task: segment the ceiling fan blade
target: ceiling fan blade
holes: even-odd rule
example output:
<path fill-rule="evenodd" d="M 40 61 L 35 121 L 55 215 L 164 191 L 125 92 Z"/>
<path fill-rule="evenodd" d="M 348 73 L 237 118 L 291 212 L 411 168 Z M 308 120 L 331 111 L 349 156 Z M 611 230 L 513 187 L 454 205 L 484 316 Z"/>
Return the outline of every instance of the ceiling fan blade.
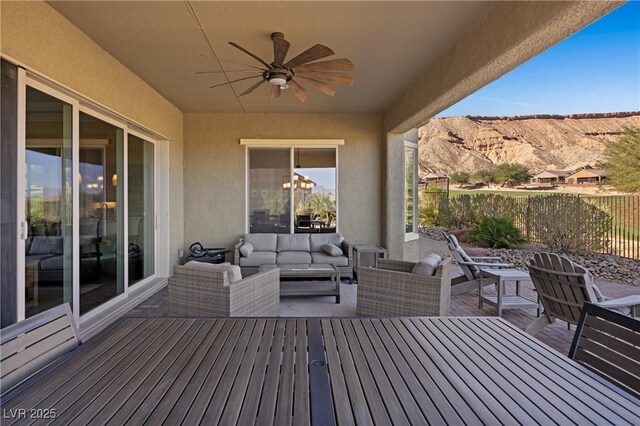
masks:
<path fill-rule="evenodd" d="M 257 71 L 255 70 L 224 70 L 222 71 L 200 71 L 193 73 L 196 75 L 209 74 L 237 72 L 246 72 L 255 73 L 257 76 Z"/>
<path fill-rule="evenodd" d="M 330 96 L 334 96 L 336 92 L 336 87 L 328 83 L 309 78 L 304 77 L 296 75 L 295 79 L 300 83 L 302 83 L 312 87 Z"/>
<path fill-rule="evenodd" d="M 260 77 L 261 79 L 262 75 L 257 75 L 255 76 L 251 76 L 234 80 L 219 84 L 211 86 L 209 87 L 212 88 L 219 87 L 225 85 L 240 81 L 250 79 Z"/>
<path fill-rule="evenodd" d="M 323 45 L 317 44 L 310 48 L 295 57 L 291 60 L 284 64 L 285 67 L 290 69 L 309 62 L 315 61 L 322 58 L 335 54 L 331 49 Z"/>
<path fill-rule="evenodd" d="M 310 71 L 355 71 L 356 67 L 354 63 L 348 59 L 344 58 L 339 58 L 341 59 L 336 59 L 304 64 L 297 67 L 295 71 L 303 71 L 301 70 Z"/>
<path fill-rule="evenodd" d="M 341 73 L 336 73 L 313 71 L 307 71 L 304 70 L 296 72 L 296 76 L 311 78 L 317 80 L 327 81 L 337 83 L 345 84 L 353 86 L 354 80 L 352 76 L 347 74 Z"/>
<path fill-rule="evenodd" d="M 239 95 L 239 96 L 243 96 L 249 94 L 255 90 L 258 87 L 266 82 L 264 79 L 259 82 L 255 84 L 249 88 Z"/>
<path fill-rule="evenodd" d="M 214 56 L 206 55 L 202 54 L 201 56 L 205 58 L 214 59 L 218 61 L 228 62 L 233 63 L 237 65 L 241 65 L 257 69 L 263 71 L 264 71 L 264 68 L 258 67 L 254 65 L 248 64 L 243 63 L 232 60 L 222 58 L 218 58 Z"/>
<path fill-rule="evenodd" d="M 267 67 L 267 69 L 272 69 L 271 65 L 266 62 L 256 55 L 244 48 L 240 46 L 234 42 L 229 42 L 229 44 L 238 49 L 242 51 L 248 55 L 252 57 Z"/>
<path fill-rule="evenodd" d="M 274 49 L 274 64 L 277 66 L 282 66 L 287 53 L 290 46 L 290 43 L 282 37 L 273 37 Z"/>
<path fill-rule="evenodd" d="M 281 87 L 278 85 L 272 85 L 271 90 L 270 97 L 270 101 L 274 99 L 279 98 L 281 94 Z"/>
<path fill-rule="evenodd" d="M 291 80 L 287 83 L 294 93 L 300 102 L 304 102 L 307 100 L 308 96 L 307 91 L 299 84 L 295 81 Z"/>

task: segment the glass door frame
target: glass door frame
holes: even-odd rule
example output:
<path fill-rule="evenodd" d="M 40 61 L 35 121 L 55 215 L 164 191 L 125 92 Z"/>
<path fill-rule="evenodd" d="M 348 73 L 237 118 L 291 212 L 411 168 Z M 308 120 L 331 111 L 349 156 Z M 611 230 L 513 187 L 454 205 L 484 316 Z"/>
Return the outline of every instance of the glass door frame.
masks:
<path fill-rule="evenodd" d="M 134 124 L 125 119 L 118 119 L 87 102 L 79 95 L 75 96 L 65 93 L 64 88 L 59 91 L 54 83 L 50 83 L 45 79 L 18 67 L 17 150 L 17 200 L 16 204 L 18 229 L 16 288 L 17 286 L 17 321 L 23 321 L 26 315 L 25 284 L 25 243 L 29 233 L 26 221 L 25 201 L 26 182 L 24 178 L 26 170 L 26 93 L 28 86 L 71 105 L 72 111 L 71 139 L 72 155 L 72 172 L 73 178 L 72 193 L 72 245 L 73 249 L 72 262 L 72 297 L 71 306 L 75 319 L 82 325 L 83 320 L 90 320 L 105 315 L 116 304 L 126 299 L 129 294 L 128 247 L 129 238 L 128 229 L 128 138 L 129 134 L 136 136 L 152 144 L 154 156 L 153 164 L 154 224 L 154 272 L 148 277 L 137 282 L 133 292 L 144 291 L 145 285 L 158 278 L 160 254 L 158 248 L 159 243 L 158 232 L 158 207 L 161 203 L 158 199 L 159 192 L 158 169 L 162 162 L 159 156 L 158 143 L 165 140 L 149 133 L 132 128 Z M 124 196 L 123 206 L 124 216 L 124 291 L 88 312 L 80 318 L 80 253 L 79 249 L 80 231 L 80 187 L 79 175 L 80 171 L 80 142 L 79 125 L 80 111 L 123 130 L 124 138 L 124 168 L 122 177 Z"/>
<path fill-rule="evenodd" d="M 345 144 L 344 139 L 240 139 L 240 145 L 244 146 L 245 152 L 245 233 L 250 233 L 250 161 L 249 149 L 253 148 L 276 149 L 289 149 L 290 153 L 290 196 L 291 202 L 290 213 L 290 224 L 289 233 L 294 234 L 295 217 L 294 198 L 295 189 L 293 184 L 294 180 L 295 153 L 295 149 L 335 149 L 336 173 L 335 172 L 336 215 L 336 232 L 339 232 L 339 167 L 339 147 Z"/>
<path fill-rule="evenodd" d="M 17 186 L 17 200 L 16 204 L 18 228 L 17 261 L 17 321 L 25 320 L 26 311 L 25 288 L 25 243 L 28 236 L 28 228 L 25 207 L 26 199 L 25 195 L 26 187 L 25 175 L 26 169 L 26 94 L 27 86 L 44 93 L 71 105 L 72 109 L 71 141 L 72 153 L 72 201 L 72 301 L 71 305 L 75 318 L 79 320 L 79 252 L 77 248 L 79 237 L 79 181 L 76 177 L 79 173 L 79 164 L 78 160 L 79 152 L 78 140 L 79 134 L 79 104 L 78 100 L 59 91 L 26 74 L 24 68 L 18 68 L 18 145 L 17 168 L 18 173 Z"/>
<path fill-rule="evenodd" d="M 129 265 L 128 258 L 129 231 L 128 229 L 129 221 L 128 198 L 129 194 L 128 189 L 128 158 L 129 134 L 152 144 L 153 148 L 153 194 L 154 200 L 153 204 L 154 214 L 153 220 L 154 252 L 154 272 L 148 277 L 142 279 L 134 284 L 134 290 L 157 278 L 159 257 L 158 248 L 158 169 L 159 165 L 157 141 L 145 134 L 131 129 L 125 128 L 124 161 L 125 177 L 126 177 L 124 186 L 125 200 L 124 206 L 126 219 L 124 225 L 124 231 L 126 247 L 125 253 L 127 258 L 125 262 L 125 294 L 129 293 L 129 276 L 128 269 Z"/>

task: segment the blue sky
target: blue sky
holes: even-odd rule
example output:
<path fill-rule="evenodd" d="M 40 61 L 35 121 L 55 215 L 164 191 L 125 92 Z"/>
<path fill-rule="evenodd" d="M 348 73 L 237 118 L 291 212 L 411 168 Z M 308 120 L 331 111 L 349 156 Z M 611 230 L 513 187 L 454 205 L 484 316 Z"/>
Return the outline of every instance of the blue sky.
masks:
<path fill-rule="evenodd" d="M 554 46 L 437 115 L 441 117 L 471 115 L 503 116 L 537 114 L 560 114 L 627 111 L 640 110 L 640 1 L 630 1 L 579 32 Z"/>

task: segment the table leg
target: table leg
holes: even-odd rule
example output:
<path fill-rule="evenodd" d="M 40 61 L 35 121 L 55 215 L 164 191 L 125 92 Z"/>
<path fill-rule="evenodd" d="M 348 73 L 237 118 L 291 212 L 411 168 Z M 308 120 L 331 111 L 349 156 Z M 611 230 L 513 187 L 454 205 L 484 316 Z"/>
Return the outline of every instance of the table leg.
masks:
<path fill-rule="evenodd" d="M 479 287 L 478 291 L 479 299 L 479 303 L 478 305 L 481 310 L 483 307 L 483 301 L 482 297 L 483 289 L 483 275 L 481 270 L 479 273 Z"/>
<path fill-rule="evenodd" d="M 516 295 L 519 296 L 520 296 L 520 281 L 516 281 Z"/>
<path fill-rule="evenodd" d="M 337 294 L 336 297 L 336 302 L 334 303 L 339 304 L 340 302 L 340 284 L 341 286 L 340 274 L 338 270 L 337 273 L 335 275 L 335 281 Z"/>
<path fill-rule="evenodd" d="M 502 313 L 503 291 L 505 290 L 505 281 L 500 278 L 499 280 L 498 278 L 498 283 L 497 302 L 497 306 L 498 316 L 501 317 Z"/>

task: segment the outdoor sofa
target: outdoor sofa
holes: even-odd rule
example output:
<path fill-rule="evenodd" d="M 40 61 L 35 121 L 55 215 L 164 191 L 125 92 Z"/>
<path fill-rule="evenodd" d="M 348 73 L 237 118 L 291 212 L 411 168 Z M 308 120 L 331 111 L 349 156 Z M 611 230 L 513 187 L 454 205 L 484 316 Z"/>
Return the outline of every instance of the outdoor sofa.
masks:
<path fill-rule="evenodd" d="M 343 236 L 339 233 L 297 234 L 253 233 L 247 233 L 235 247 L 234 264 L 239 265 L 243 276 L 247 276 L 257 273 L 262 265 L 303 264 L 309 265 L 318 264 L 332 264 L 339 270 L 341 279 L 348 278 L 351 284 L 353 277 L 353 253 L 352 246 L 344 240 Z"/>

